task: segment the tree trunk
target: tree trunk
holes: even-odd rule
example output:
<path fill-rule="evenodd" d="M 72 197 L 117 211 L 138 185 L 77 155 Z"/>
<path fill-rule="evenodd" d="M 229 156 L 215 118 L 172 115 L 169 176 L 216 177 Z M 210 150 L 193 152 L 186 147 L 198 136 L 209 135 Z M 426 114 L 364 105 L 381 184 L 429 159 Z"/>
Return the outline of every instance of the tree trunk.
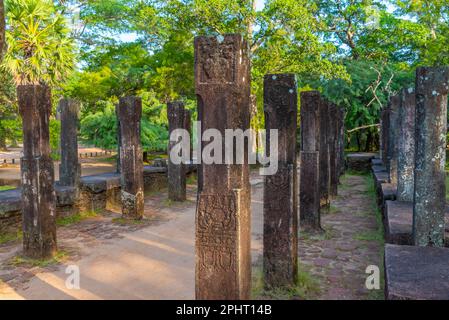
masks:
<path fill-rule="evenodd" d="M 2 135 L 0 135 L 0 151 L 6 151 L 7 149 L 6 140 L 4 136 Z"/>
<path fill-rule="evenodd" d="M 369 152 L 371 150 L 372 138 L 372 134 L 371 130 L 368 130 L 366 141 L 365 150 L 365 152 Z"/>
<path fill-rule="evenodd" d="M 357 151 L 360 152 L 361 150 L 361 141 L 360 132 L 357 132 L 356 135 Z"/>
<path fill-rule="evenodd" d="M 4 4 L 4 0 L 0 0 L 0 61 L 2 60 L 4 52 L 6 48 L 5 29 L 5 17 Z"/>

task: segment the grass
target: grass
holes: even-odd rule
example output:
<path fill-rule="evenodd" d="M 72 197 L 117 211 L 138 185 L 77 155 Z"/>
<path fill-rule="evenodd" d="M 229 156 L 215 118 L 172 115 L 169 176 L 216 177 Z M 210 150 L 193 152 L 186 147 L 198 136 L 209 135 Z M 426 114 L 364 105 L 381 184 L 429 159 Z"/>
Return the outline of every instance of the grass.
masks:
<path fill-rule="evenodd" d="M 3 231 L 0 234 L 0 245 L 7 244 L 5 243 L 13 242 L 21 240 L 23 236 L 22 231 L 23 230 L 9 231 L 11 230 L 5 231 L 1 230 Z"/>
<path fill-rule="evenodd" d="M 98 212 L 94 211 L 85 211 L 87 212 L 83 212 L 63 217 L 59 217 L 56 222 L 58 226 L 67 226 L 81 221 L 86 219 L 98 216 Z"/>
<path fill-rule="evenodd" d="M 335 214 L 340 212 L 340 209 L 334 205 L 332 204 L 330 204 L 328 211 L 329 214 Z"/>
<path fill-rule="evenodd" d="M 22 256 L 19 255 L 14 257 L 10 260 L 9 264 L 16 267 L 22 266 L 27 267 L 39 267 L 44 268 L 49 266 L 55 264 L 61 263 L 67 261 L 68 257 L 68 253 L 67 252 L 63 250 L 59 250 L 55 255 L 54 257 L 47 259 L 35 259 L 29 258 Z"/>
<path fill-rule="evenodd" d="M 186 183 L 188 185 L 196 185 L 197 183 L 197 174 L 191 174 L 187 176 Z"/>
<path fill-rule="evenodd" d="M 376 200 L 376 192 L 374 186 L 373 179 L 371 175 L 367 175 L 369 176 L 365 176 L 365 180 L 367 187 L 366 193 L 370 198 L 371 203 L 370 204 L 371 212 L 373 212 L 376 218 L 377 230 L 370 231 L 366 232 L 362 232 L 355 235 L 354 239 L 365 241 L 374 241 L 378 242 L 380 246 L 379 259 L 380 280 L 381 288 L 378 290 L 371 290 L 367 298 L 374 300 L 384 300 L 384 286 L 385 282 L 384 267 L 384 231 L 382 217 L 381 213 L 377 205 Z"/>
<path fill-rule="evenodd" d="M 316 241 L 331 240 L 335 234 L 332 226 L 328 226 L 321 232 L 316 232 L 312 233 L 305 231 L 301 231 L 300 234 L 300 238 L 301 240 L 310 241 Z"/>
<path fill-rule="evenodd" d="M 16 187 L 7 185 L 3 185 L 5 186 L 0 186 L 0 191 L 4 191 L 9 190 L 16 189 Z"/>
<path fill-rule="evenodd" d="M 115 223 L 122 225 L 138 225 L 143 223 L 144 222 L 143 219 L 138 220 L 134 219 L 128 219 L 120 217 L 118 218 L 116 218 L 112 219 L 112 222 Z"/>
<path fill-rule="evenodd" d="M 297 284 L 290 287 L 268 289 L 264 288 L 263 275 L 262 267 L 257 267 L 253 272 L 252 295 L 251 293 L 252 299 L 266 298 L 270 299 L 281 300 L 301 299 L 303 300 L 316 298 L 320 293 L 320 288 L 319 283 L 310 273 L 306 266 L 299 264 L 298 268 L 299 268 L 297 276 Z"/>

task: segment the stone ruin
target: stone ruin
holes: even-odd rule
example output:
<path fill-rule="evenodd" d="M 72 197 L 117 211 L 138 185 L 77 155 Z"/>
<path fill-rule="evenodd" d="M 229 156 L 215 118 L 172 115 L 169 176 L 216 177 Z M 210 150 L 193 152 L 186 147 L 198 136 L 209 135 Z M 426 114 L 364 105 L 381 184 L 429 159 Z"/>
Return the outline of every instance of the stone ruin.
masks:
<path fill-rule="evenodd" d="M 449 295 L 449 273 L 446 266 L 449 262 L 448 236 L 449 228 L 449 215 L 446 199 L 445 173 L 447 120 L 447 103 L 449 83 L 449 68 L 439 67 L 419 67 L 416 71 L 415 88 L 405 88 L 397 95 L 392 97 L 388 106 L 381 112 L 381 159 L 373 160 L 372 170 L 385 225 L 385 236 L 386 240 L 385 257 L 386 299 L 447 299 Z"/>

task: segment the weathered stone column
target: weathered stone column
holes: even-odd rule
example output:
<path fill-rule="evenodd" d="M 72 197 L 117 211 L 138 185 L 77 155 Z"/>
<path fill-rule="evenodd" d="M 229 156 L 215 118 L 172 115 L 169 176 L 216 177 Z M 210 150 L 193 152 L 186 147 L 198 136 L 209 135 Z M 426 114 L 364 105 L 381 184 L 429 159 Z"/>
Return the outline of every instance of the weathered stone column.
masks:
<path fill-rule="evenodd" d="M 345 109 L 342 107 L 338 109 L 339 129 L 339 134 L 338 132 L 339 138 L 339 174 L 340 176 L 344 174 L 346 168 L 345 165 L 345 153 L 346 139 L 345 122 L 345 118 L 346 114 Z"/>
<path fill-rule="evenodd" d="M 380 110 L 379 119 L 378 135 L 379 137 L 379 158 L 382 159 L 383 159 L 383 109 Z"/>
<path fill-rule="evenodd" d="M 275 174 L 265 176 L 264 185 L 264 222 L 263 245 L 263 260 L 264 282 L 266 288 L 285 287 L 295 285 L 297 279 L 298 265 L 298 227 L 297 196 L 296 143 L 297 117 L 297 87 L 295 75 L 291 74 L 264 75 L 264 102 L 265 124 L 268 135 L 268 151 L 270 140 L 269 131 L 273 129 L 278 130 L 278 170 Z"/>
<path fill-rule="evenodd" d="M 306 91 L 301 93 L 300 124 L 301 139 L 299 192 L 300 210 L 300 224 L 303 229 L 311 231 L 321 231 L 320 216 L 320 163 L 319 159 L 320 133 L 320 107 L 321 101 L 319 91 Z"/>
<path fill-rule="evenodd" d="M 119 104 L 116 104 L 115 107 L 116 114 L 117 120 L 117 148 L 116 167 L 116 173 L 120 173 L 121 167 L 120 161 L 121 155 L 120 156 L 121 150 L 121 130 L 119 112 Z"/>
<path fill-rule="evenodd" d="M 337 134 L 338 124 L 337 126 L 338 117 L 337 115 L 338 109 L 336 105 L 332 103 L 329 103 L 328 108 L 329 108 L 328 115 L 328 138 L 329 162 L 329 174 L 330 172 L 329 181 L 330 181 L 329 196 L 333 198 L 337 196 L 338 179 L 339 175 L 337 172 L 338 151 L 337 146 Z"/>
<path fill-rule="evenodd" d="M 398 145 L 398 153 L 397 157 L 398 165 L 397 200 L 401 201 L 413 201 L 414 191 L 414 177 L 415 155 L 415 111 L 416 107 L 415 94 L 413 87 L 408 89 L 403 89 L 400 94 L 401 102 L 399 110 L 398 133 L 397 143 Z"/>
<path fill-rule="evenodd" d="M 388 123 L 388 146 L 387 163 L 386 165 L 389 176 L 390 183 L 397 184 L 397 156 L 398 118 L 398 114 L 400 103 L 400 95 L 395 95 L 390 97 L 388 114 L 389 118 Z"/>
<path fill-rule="evenodd" d="M 184 129 L 188 131 L 189 137 L 190 159 L 189 159 L 192 163 L 193 155 L 193 150 L 192 131 L 192 126 L 191 115 L 191 111 L 187 109 L 184 109 L 184 126 L 183 124 Z"/>
<path fill-rule="evenodd" d="M 250 201 L 249 168 L 247 154 L 248 143 L 246 140 L 244 151 L 236 147 L 238 154 L 244 154 L 244 164 L 200 164 L 199 169 L 199 190 L 196 219 L 196 299 L 248 299 L 250 295 L 251 269 L 250 242 Z M 224 36 L 195 38 L 195 83 L 198 100 L 198 115 L 202 125 L 202 132 L 208 129 L 217 129 L 224 138 L 224 129 L 248 129 L 250 125 L 250 69 L 247 44 L 241 35 L 229 34 Z M 203 141 L 202 147 L 208 144 Z"/>
<path fill-rule="evenodd" d="M 186 171 L 184 163 L 175 164 L 170 157 L 171 149 L 179 142 L 175 141 L 169 141 L 168 146 L 168 153 L 169 157 L 168 164 L 168 199 L 175 201 L 186 201 Z M 169 128 L 170 135 L 175 129 L 185 129 L 186 122 L 184 104 L 180 100 L 175 102 L 170 102 L 167 104 Z"/>
<path fill-rule="evenodd" d="M 120 123 L 121 141 L 120 159 L 122 215 L 126 218 L 135 219 L 141 219 L 143 215 L 144 209 L 143 176 L 143 157 L 140 140 L 140 123 L 142 112 L 142 103 L 140 97 L 124 97 L 120 99 L 118 110 L 119 119 Z"/>
<path fill-rule="evenodd" d="M 23 230 L 23 247 L 24 255 L 33 258 L 49 258 L 57 251 L 55 214 L 56 198 L 54 187 L 54 166 L 50 155 L 49 132 L 49 118 L 51 110 L 51 93 L 49 87 L 42 85 L 22 85 L 17 87 L 19 110 L 22 118 L 23 132 L 23 156 L 21 160 L 22 200 Z"/>
<path fill-rule="evenodd" d="M 424 246 L 444 246 L 445 220 L 444 220 L 446 200 L 445 172 L 447 120 L 447 103 L 449 83 L 449 68 L 445 67 L 434 68 L 426 67 L 419 67 L 416 71 L 416 135 L 415 164 L 414 179 L 415 185 L 413 223 L 413 237 L 415 245 Z"/>
<path fill-rule="evenodd" d="M 389 109 L 388 105 L 383 108 L 381 112 L 382 122 L 382 148 L 383 146 L 382 159 L 383 163 L 386 167 L 387 163 L 388 159 L 387 160 L 388 152 L 388 140 L 389 120 Z"/>
<path fill-rule="evenodd" d="M 59 170 L 59 184 L 65 186 L 78 187 L 81 173 L 81 167 L 78 158 L 78 142 L 77 138 L 78 130 L 78 115 L 80 106 L 78 101 L 71 99 L 61 99 L 59 105 L 61 116 L 61 130 L 60 137 L 61 159 Z"/>
<path fill-rule="evenodd" d="M 329 192 L 330 194 L 330 160 L 328 138 L 329 140 L 329 103 L 322 98 L 319 105 L 320 115 L 320 141 L 319 152 L 320 174 L 319 176 L 320 180 L 319 189 L 320 187 L 320 207 L 328 207 L 330 203 Z"/>

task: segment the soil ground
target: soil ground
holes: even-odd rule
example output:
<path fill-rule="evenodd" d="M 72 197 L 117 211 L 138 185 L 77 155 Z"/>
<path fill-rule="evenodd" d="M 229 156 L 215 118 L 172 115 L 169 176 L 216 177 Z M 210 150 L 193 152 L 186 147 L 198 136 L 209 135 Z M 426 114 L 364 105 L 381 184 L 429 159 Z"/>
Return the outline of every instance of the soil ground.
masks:
<path fill-rule="evenodd" d="M 120 219 L 119 210 L 98 214 L 58 227 L 59 247 L 61 252 L 54 261 L 40 262 L 23 260 L 20 256 L 20 242 L 7 243 L 0 246 L 0 299 L 194 299 L 194 226 L 196 191 L 194 183 L 188 185 L 188 201 L 181 203 L 167 202 L 166 191 L 145 195 L 145 219 L 139 223 L 126 223 Z M 328 213 L 321 215 L 324 233 L 313 235 L 300 232 L 299 255 L 300 263 L 299 286 L 287 292 L 268 292 L 263 290 L 261 284 L 261 267 L 263 218 L 263 179 L 254 171 L 251 178 L 252 192 L 252 234 L 253 298 L 314 299 L 374 299 L 383 298 L 383 289 L 371 291 L 365 288 L 366 266 L 375 265 L 382 269 L 382 233 L 370 177 L 348 174 L 342 177 L 338 197 L 333 200 Z M 66 270 L 69 265 L 78 265 L 80 272 L 80 289 L 68 289 L 66 285 Z"/>

